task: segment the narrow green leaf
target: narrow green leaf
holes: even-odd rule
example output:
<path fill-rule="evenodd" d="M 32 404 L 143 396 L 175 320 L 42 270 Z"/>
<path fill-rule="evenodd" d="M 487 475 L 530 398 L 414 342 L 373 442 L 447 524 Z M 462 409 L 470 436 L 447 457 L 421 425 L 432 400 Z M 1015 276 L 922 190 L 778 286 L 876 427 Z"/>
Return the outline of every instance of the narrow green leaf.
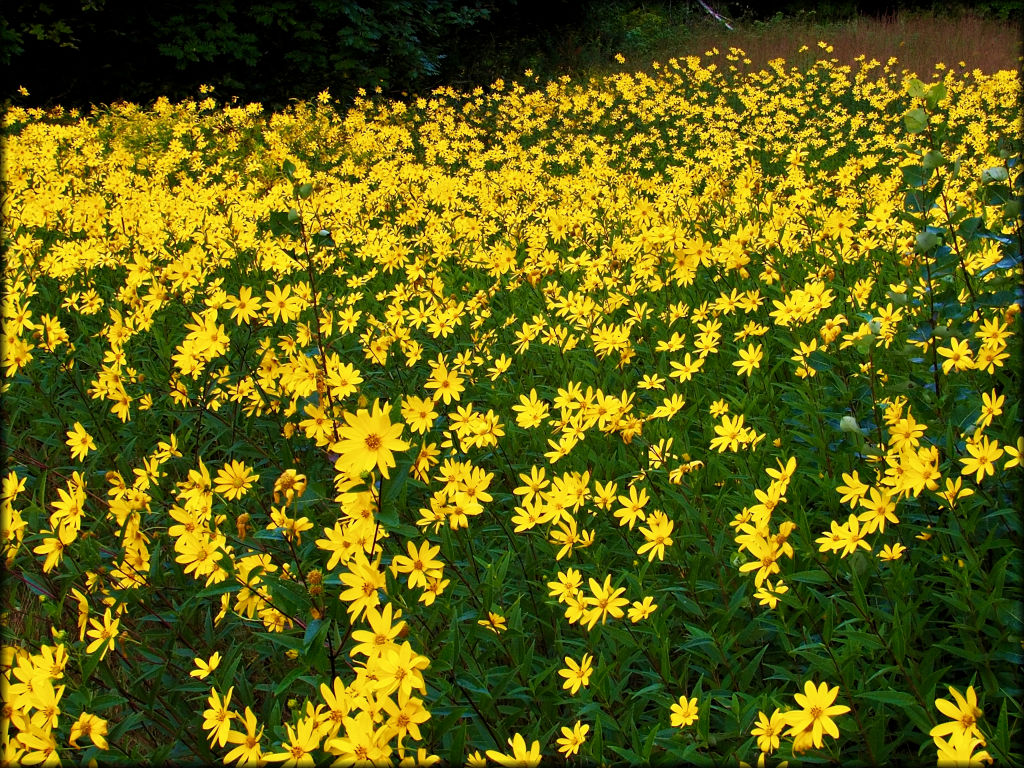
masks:
<path fill-rule="evenodd" d="M 917 703 L 913 696 L 907 693 L 889 689 L 891 690 L 870 691 L 866 691 L 854 694 L 856 698 L 888 704 L 904 708 L 913 706 Z"/>

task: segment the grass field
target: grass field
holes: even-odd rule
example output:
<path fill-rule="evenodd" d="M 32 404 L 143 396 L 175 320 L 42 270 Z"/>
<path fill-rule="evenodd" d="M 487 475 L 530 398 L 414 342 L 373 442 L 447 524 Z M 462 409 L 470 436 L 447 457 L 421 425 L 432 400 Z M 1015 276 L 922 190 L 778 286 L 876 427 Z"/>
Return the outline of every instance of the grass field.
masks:
<path fill-rule="evenodd" d="M 640 20 L 650 26 L 647 33 L 631 37 L 645 44 L 628 57 L 632 61 L 666 61 L 673 56 L 698 55 L 715 48 L 723 52 L 739 48 L 744 54 L 735 65 L 744 70 L 765 68 L 772 59 L 781 58 L 792 64 L 807 66 L 819 59 L 834 59 L 840 64 L 855 67 L 860 57 L 885 63 L 891 58 L 898 59 L 900 66 L 923 79 L 932 78 L 937 63 L 939 77 L 946 66 L 991 74 L 1004 70 L 1019 70 L 1023 53 L 1020 23 L 968 14 L 938 16 L 927 14 L 898 13 L 880 17 L 859 17 L 845 21 L 817 21 L 811 16 L 800 19 L 787 18 L 757 23 L 735 23 L 733 31 L 707 20 L 695 27 L 666 23 L 655 25 L 654 19 Z M 832 50 L 824 51 L 818 42 L 827 42 Z"/>
<path fill-rule="evenodd" d="M 204 93 L 189 103 L 117 104 L 85 114 L 12 108 L 5 113 L 3 398 L 8 430 L 2 496 L 5 567 L 3 761 L 12 763 L 455 764 L 762 764 L 1020 764 L 1022 628 L 1020 589 L 1022 227 L 1018 73 L 977 64 L 977 37 L 935 74 L 927 60 L 891 61 L 854 31 L 817 62 L 750 38 L 749 51 L 666 58 L 646 71 L 544 81 L 530 75 L 465 94 L 447 88 L 399 103 L 365 97 L 343 110 L 327 94 L 274 115 Z M 904 27 L 887 40 L 923 45 Z"/>

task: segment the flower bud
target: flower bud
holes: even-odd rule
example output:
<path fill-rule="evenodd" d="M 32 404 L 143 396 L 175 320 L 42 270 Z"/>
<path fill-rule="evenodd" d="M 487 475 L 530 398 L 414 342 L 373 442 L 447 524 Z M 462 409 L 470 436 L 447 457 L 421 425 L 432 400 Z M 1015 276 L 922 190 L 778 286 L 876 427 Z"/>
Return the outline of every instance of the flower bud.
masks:
<path fill-rule="evenodd" d="M 846 414 L 840 421 L 839 427 L 842 432 L 850 433 L 851 432 L 856 432 L 860 433 L 862 431 L 856 418 Z"/>

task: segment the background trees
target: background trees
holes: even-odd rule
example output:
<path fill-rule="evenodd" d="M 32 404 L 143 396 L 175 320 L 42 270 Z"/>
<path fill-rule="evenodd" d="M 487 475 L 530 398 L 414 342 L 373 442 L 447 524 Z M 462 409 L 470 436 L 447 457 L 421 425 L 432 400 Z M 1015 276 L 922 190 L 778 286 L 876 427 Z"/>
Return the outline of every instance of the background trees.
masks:
<path fill-rule="evenodd" d="M 518 77 L 526 67 L 546 76 L 605 60 L 623 48 L 640 50 L 699 25 L 717 24 L 696 0 L 581 0 L 271 0 L 151 0 L 141 3 L 131 0 L 9 0 L 0 11 L 0 61 L 4 96 L 12 95 L 20 85 L 30 90 L 30 104 L 78 106 L 127 99 L 142 103 L 163 95 L 173 99 L 194 96 L 200 84 L 215 85 L 217 95 L 279 106 L 293 98 L 308 98 L 328 87 L 337 98 L 351 96 L 360 88 L 381 88 L 389 94 L 428 89 L 446 83 L 465 87 L 490 82 L 497 77 Z M 709 4 L 728 18 L 755 22 L 780 14 L 831 20 L 859 14 L 884 14 L 900 9 L 931 9 L 932 0 L 896 4 L 887 0 L 812 2 L 808 0 L 776 0 L 754 4 L 729 0 L 713 0 Z M 1022 9 L 1021 0 L 966 0 L 972 10 L 1008 18 Z"/>

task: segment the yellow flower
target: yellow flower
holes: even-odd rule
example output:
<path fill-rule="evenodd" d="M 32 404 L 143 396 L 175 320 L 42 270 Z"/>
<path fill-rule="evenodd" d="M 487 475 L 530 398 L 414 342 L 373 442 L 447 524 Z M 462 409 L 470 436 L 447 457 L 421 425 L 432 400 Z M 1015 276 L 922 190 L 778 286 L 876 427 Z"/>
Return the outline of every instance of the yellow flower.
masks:
<path fill-rule="evenodd" d="M 231 763 L 237 760 L 237 766 L 259 765 L 263 757 L 262 748 L 260 744 L 264 728 L 260 727 L 256 717 L 251 708 L 247 706 L 244 713 L 244 720 L 246 729 L 245 733 L 238 731 L 230 730 L 227 736 L 228 743 L 237 745 L 224 756 L 224 763 Z"/>
<path fill-rule="evenodd" d="M 377 727 L 370 713 L 361 709 L 356 715 L 343 717 L 341 731 L 345 735 L 329 739 L 324 748 L 338 757 L 335 765 L 385 765 L 390 764 L 389 756 L 391 751 L 389 741 L 393 732 L 389 726 Z M 309 762 L 305 764 L 312 766 L 314 762 L 312 756 L 307 756 Z"/>
<path fill-rule="evenodd" d="M 102 647 L 101 659 L 105 657 L 106 653 L 114 648 L 116 639 L 118 635 L 119 619 L 114 619 L 108 606 L 102 620 L 90 619 L 91 628 L 85 634 L 93 639 L 86 648 L 86 653 L 90 654 Z"/>
<path fill-rule="evenodd" d="M 1022 454 L 1024 454 L 1024 436 L 1018 437 L 1015 445 L 1004 445 L 1005 453 L 1010 457 L 1003 466 L 1004 470 L 1016 467 L 1024 466 L 1022 463 Z"/>
<path fill-rule="evenodd" d="M 255 481 L 259 479 L 259 475 L 256 474 L 242 462 L 233 460 L 219 469 L 214 481 L 214 491 L 230 501 L 240 498 L 244 495 Z"/>
<path fill-rule="evenodd" d="M 823 733 L 838 738 L 839 730 L 831 717 L 850 712 L 849 706 L 833 704 L 839 692 L 839 686 L 831 689 L 823 682 L 817 689 L 811 681 L 806 681 L 803 694 L 797 693 L 794 697 L 800 709 L 785 713 L 786 724 L 790 727 L 787 735 L 797 737 L 805 735 L 801 745 L 810 744 L 819 749 L 823 743 Z"/>
<path fill-rule="evenodd" d="M 615 588 L 611 587 L 611 578 L 609 574 L 602 585 L 592 578 L 589 579 L 589 585 L 593 596 L 584 598 L 584 602 L 588 607 L 586 621 L 588 629 L 592 629 L 599 619 L 603 625 L 609 614 L 614 618 L 621 618 L 624 614 L 622 607 L 630 602 L 625 598 L 619 596 L 626 591 L 623 587 Z"/>
<path fill-rule="evenodd" d="M 386 650 L 376 667 L 379 684 L 378 695 L 397 692 L 397 702 L 402 705 L 409 701 L 413 688 L 426 694 L 426 687 L 422 672 L 428 667 L 430 662 L 428 658 L 415 652 L 409 642 L 403 642 L 398 646 Z"/>
<path fill-rule="evenodd" d="M 954 700 L 955 704 L 946 699 L 935 699 L 935 707 L 952 721 L 935 725 L 928 734 L 934 738 L 954 734 L 968 734 L 983 740 L 983 736 L 977 725 L 977 719 L 982 716 L 982 711 L 978 706 L 977 695 L 972 685 L 967 688 L 966 697 L 950 685 L 948 689 Z"/>
<path fill-rule="evenodd" d="M 57 727 L 61 713 L 60 701 L 67 686 L 61 685 L 54 687 L 51 681 L 44 673 L 31 681 L 31 690 L 22 700 L 30 707 L 36 711 L 32 718 L 33 725 L 49 730 Z"/>
<path fill-rule="evenodd" d="M 859 479 L 857 471 L 854 471 L 852 474 L 844 473 L 842 475 L 843 484 L 839 485 L 836 489 L 841 495 L 840 503 L 849 504 L 851 508 L 856 508 L 859 502 L 868 492 L 870 487 Z"/>
<path fill-rule="evenodd" d="M 527 749 L 526 741 L 521 734 L 515 733 L 507 742 L 512 749 L 510 754 L 492 750 L 486 750 L 486 756 L 500 765 L 510 768 L 534 768 L 540 764 L 541 760 L 540 742 L 535 740 Z"/>
<path fill-rule="evenodd" d="M 286 284 L 283 289 L 276 285 L 272 285 L 270 290 L 265 291 L 267 299 L 263 304 L 263 308 L 267 310 L 275 322 L 287 323 L 299 317 L 304 305 L 303 301 L 298 295 L 290 293 L 293 286 Z"/>
<path fill-rule="evenodd" d="M 647 518 L 644 509 L 649 500 L 646 489 L 642 487 L 638 493 L 635 486 L 629 486 L 629 495 L 620 495 L 617 499 L 622 506 L 613 513 L 618 520 L 620 525 L 626 525 L 632 530 L 635 521 L 643 521 Z"/>
<path fill-rule="evenodd" d="M 971 351 L 968 344 L 967 340 L 960 340 L 955 338 L 951 338 L 949 347 L 939 347 L 937 350 L 938 354 L 946 358 L 942 364 L 942 369 L 944 374 L 948 374 L 951 369 L 958 371 L 966 370 L 972 368 L 974 364 Z"/>
<path fill-rule="evenodd" d="M 409 443 L 399 438 L 405 426 L 401 423 L 392 424 L 387 411 L 387 402 L 382 409 L 375 399 L 371 411 L 360 409 L 355 415 L 346 411 L 344 415 L 347 426 L 338 427 L 339 442 L 331 444 L 331 450 L 341 455 L 336 464 L 336 468 L 347 471 L 357 476 L 376 467 L 385 478 L 389 478 L 389 468 L 397 465 L 392 452 L 407 450 Z"/>
<path fill-rule="evenodd" d="M 763 357 L 763 348 L 761 344 L 754 345 L 751 342 L 746 349 L 739 350 L 740 359 L 731 364 L 738 368 L 737 375 L 745 375 L 749 377 L 754 370 L 759 368 Z"/>
<path fill-rule="evenodd" d="M 765 753 L 769 753 L 780 747 L 780 735 L 786 724 L 786 717 L 776 708 L 770 717 L 758 711 L 758 720 L 750 735 L 756 736 L 759 749 Z"/>
<path fill-rule="evenodd" d="M 964 465 L 960 473 L 965 476 L 975 474 L 975 482 L 980 484 L 985 476 L 995 474 L 995 464 L 1005 453 L 996 440 L 991 440 L 985 435 L 981 435 L 978 439 L 967 440 L 966 448 L 970 456 L 958 460 Z"/>
<path fill-rule="evenodd" d="M 895 516 L 896 503 L 889 491 L 885 489 L 872 488 L 870 490 L 870 498 L 861 498 L 859 502 L 867 511 L 863 512 L 857 516 L 858 521 L 865 523 L 863 530 L 864 534 L 870 534 L 876 531 L 884 532 L 887 521 L 896 524 L 900 520 Z"/>
<path fill-rule="evenodd" d="M 230 701 L 233 693 L 233 685 L 222 700 L 215 688 L 211 688 L 211 692 L 208 698 L 208 707 L 203 714 L 204 718 L 203 729 L 210 731 L 209 736 L 211 744 L 215 743 L 219 746 L 224 746 L 227 742 L 231 727 L 231 720 L 238 716 L 229 710 Z"/>
<path fill-rule="evenodd" d="M 934 738 L 937 749 L 937 765 L 941 768 L 973 768 L 982 766 L 986 762 L 992 764 L 994 761 L 987 751 L 973 753 L 976 747 L 985 745 L 984 740 L 972 734 L 964 732 L 951 733 L 948 741 L 938 737 Z"/>
<path fill-rule="evenodd" d="M 558 751 L 567 757 L 577 754 L 580 748 L 584 744 L 591 726 L 582 724 L 578 719 L 572 729 L 564 726 L 561 728 L 562 736 L 556 740 L 558 747 Z"/>
<path fill-rule="evenodd" d="M 60 765 L 60 761 L 54 731 L 40 728 L 29 723 L 26 729 L 20 732 L 15 739 L 10 740 L 5 750 L 22 746 L 26 751 L 10 762 L 10 764 L 33 765 L 40 764 L 47 767 Z M 4 754 L 4 763 L 8 765 L 7 754 Z"/>
<path fill-rule="evenodd" d="M 581 687 L 587 687 L 593 671 L 592 661 L 593 655 L 586 652 L 578 664 L 569 656 L 564 657 L 566 668 L 559 670 L 559 675 L 566 678 L 562 685 L 563 688 L 569 690 L 571 695 L 575 695 Z"/>
<path fill-rule="evenodd" d="M 201 680 L 209 676 L 219 665 L 221 658 L 220 653 L 215 651 L 207 662 L 200 658 L 195 658 L 194 662 L 197 668 L 190 672 L 190 676 L 195 677 Z"/>
<path fill-rule="evenodd" d="M 907 548 L 898 542 L 891 545 L 884 545 L 880 552 L 877 555 L 879 559 L 886 561 L 891 561 L 900 559 Z"/>
<path fill-rule="evenodd" d="M 259 315 L 263 303 L 257 298 L 253 298 L 252 289 L 247 286 L 240 286 L 237 298 L 229 295 L 225 302 L 225 307 L 232 310 L 231 315 L 238 325 L 247 324 Z"/>
<path fill-rule="evenodd" d="M 732 419 L 728 414 L 723 414 L 721 424 L 715 425 L 714 429 L 716 436 L 709 442 L 709 448 L 716 450 L 721 453 L 728 449 L 732 451 L 737 451 L 740 443 L 744 441 L 746 430 L 744 425 L 745 417 L 741 414 Z"/>
<path fill-rule="evenodd" d="M 464 389 L 463 379 L 454 369 L 450 371 L 443 361 L 438 361 L 435 365 L 431 375 L 425 384 L 425 388 L 436 390 L 437 396 L 447 405 L 454 401 L 458 402 Z"/>
<path fill-rule="evenodd" d="M 347 587 L 339 596 L 340 601 L 348 603 L 347 609 L 351 616 L 352 620 L 356 620 L 366 609 L 376 607 L 379 603 L 379 597 L 378 590 L 386 588 L 386 576 L 378 570 L 378 563 L 369 561 L 363 551 L 359 549 L 352 560 L 347 566 L 349 571 L 341 573 L 339 577 L 343 585 Z"/>
<path fill-rule="evenodd" d="M 407 547 L 408 555 L 395 555 L 391 566 L 393 574 L 408 574 L 408 588 L 426 587 L 429 579 L 442 577 L 443 561 L 435 559 L 441 548 L 424 541 L 418 549 L 412 541 L 407 541 Z"/>
<path fill-rule="evenodd" d="M 489 611 L 487 617 L 483 619 L 479 619 L 477 623 L 482 626 L 490 630 L 496 634 L 499 634 L 507 629 L 507 625 L 505 617 L 497 613 Z"/>
<path fill-rule="evenodd" d="M 274 503 L 278 503 L 282 494 L 285 498 L 287 503 L 291 503 L 296 496 L 300 496 L 304 493 L 307 486 L 307 477 L 303 474 L 299 474 L 293 469 L 286 469 L 278 478 L 275 482 L 273 492 L 273 497 Z"/>
<path fill-rule="evenodd" d="M 674 727 L 683 728 L 692 724 L 698 720 L 699 716 L 699 709 L 696 697 L 689 699 L 684 695 L 679 698 L 678 702 L 671 705 L 670 712 L 671 710 L 670 724 Z"/>
<path fill-rule="evenodd" d="M 418 434 L 425 434 L 433 425 L 438 415 L 434 408 L 435 402 L 430 398 L 423 398 L 413 395 L 409 395 L 402 401 L 402 417 L 410 427 L 410 429 Z"/>
<path fill-rule="evenodd" d="M 636 623 L 649 617 L 658 607 L 653 601 L 653 597 L 649 596 L 645 596 L 642 601 L 634 601 L 626 614 L 632 623 Z"/>
<path fill-rule="evenodd" d="M 97 446 L 92 436 L 89 435 L 80 422 L 75 422 L 71 430 L 66 433 L 68 438 L 66 443 L 71 449 L 72 458 L 80 461 L 85 459 L 89 451 L 96 450 Z"/>
<path fill-rule="evenodd" d="M 450 583 L 450 579 L 431 578 L 418 600 L 428 606 L 432 605 L 435 601 L 438 595 L 442 594 L 446 588 Z"/>
<path fill-rule="evenodd" d="M 639 531 L 644 537 L 646 541 L 637 551 L 638 556 L 647 553 L 649 561 L 653 561 L 654 557 L 663 560 L 665 547 L 670 546 L 674 543 L 671 537 L 674 527 L 674 522 L 659 510 L 655 510 L 647 519 L 648 526 L 640 526 Z"/>
<path fill-rule="evenodd" d="M 320 738 L 316 720 L 312 718 L 303 718 L 294 726 L 286 724 L 288 740 L 281 745 L 281 751 L 264 754 L 264 758 L 269 762 L 282 762 L 282 768 L 312 768 L 316 763 L 311 753 L 320 746 Z"/>
<path fill-rule="evenodd" d="M 1005 401 L 1005 395 L 1000 395 L 994 390 L 990 393 L 982 393 L 982 399 L 983 403 L 981 411 L 981 416 L 978 422 L 978 426 L 983 427 L 988 427 L 992 422 L 995 417 L 1001 415 L 1003 411 L 1002 407 Z"/>
<path fill-rule="evenodd" d="M 108 729 L 107 721 L 94 715 L 83 712 L 72 726 L 68 743 L 73 747 L 78 747 L 77 740 L 83 737 L 87 737 L 98 747 L 103 750 L 108 749 L 108 744 L 105 737 Z"/>
<path fill-rule="evenodd" d="M 758 600 L 759 605 L 765 606 L 771 609 L 776 608 L 779 602 L 779 595 L 783 594 L 789 591 L 788 586 L 780 579 L 773 585 L 771 581 L 766 579 L 764 583 L 756 592 L 755 596 Z"/>

